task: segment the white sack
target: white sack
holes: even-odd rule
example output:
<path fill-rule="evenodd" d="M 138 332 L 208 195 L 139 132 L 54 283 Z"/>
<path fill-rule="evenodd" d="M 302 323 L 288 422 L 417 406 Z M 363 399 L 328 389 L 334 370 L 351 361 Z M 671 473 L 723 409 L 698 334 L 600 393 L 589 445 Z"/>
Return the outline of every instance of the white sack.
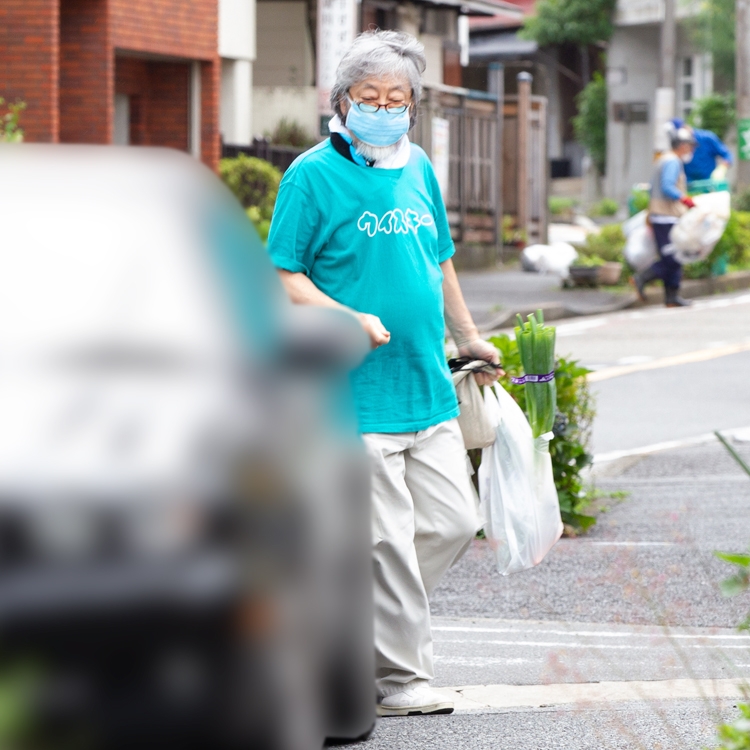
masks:
<path fill-rule="evenodd" d="M 695 207 L 686 212 L 672 229 L 669 237 L 675 259 L 682 264 L 688 264 L 700 261 L 708 257 L 723 234 L 730 214 L 730 195 L 727 190 L 694 196 Z"/>
<path fill-rule="evenodd" d="M 567 278 L 569 274 L 569 267 L 578 258 L 578 253 L 571 244 L 564 242 L 557 242 L 549 245 L 536 244 L 525 247 L 521 254 L 521 262 L 523 270 L 544 273 L 552 273 L 558 275 L 562 278 Z"/>

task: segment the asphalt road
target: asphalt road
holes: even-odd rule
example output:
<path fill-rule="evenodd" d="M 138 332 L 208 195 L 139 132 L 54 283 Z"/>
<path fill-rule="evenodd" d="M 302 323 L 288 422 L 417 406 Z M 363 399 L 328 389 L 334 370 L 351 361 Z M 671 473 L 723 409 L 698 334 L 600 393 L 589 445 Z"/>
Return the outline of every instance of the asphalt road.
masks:
<path fill-rule="evenodd" d="M 750 372 L 750 294 L 742 293 L 701 300 L 689 308 L 675 309 L 652 307 L 634 311 L 582 318 L 558 324 L 557 352 L 572 357 L 597 372 L 592 386 L 597 399 L 597 417 L 594 423 L 592 441 L 593 451 L 598 454 L 639 448 L 668 441 L 683 440 L 720 430 L 750 426 L 750 388 L 746 386 Z M 631 371 L 623 375 L 614 374 L 626 368 Z M 689 361 L 702 356 L 703 361 Z"/>
<path fill-rule="evenodd" d="M 714 550 L 745 551 L 750 541 L 750 479 L 720 444 L 705 437 L 711 430 L 750 427 L 750 294 L 706 300 L 687 310 L 646 309 L 560 323 L 557 352 L 578 358 L 596 372 L 591 382 L 599 400 L 593 448 L 603 458 L 622 457 L 596 465 L 601 490 L 628 492 L 626 499 L 613 499 L 586 537 L 561 540 L 538 568 L 504 578 L 497 574 L 489 544 L 478 540 L 438 587 L 433 598 L 436 675 L 435 685 L 456 699 L 457 713 L 449 716 L 381 720 L 363 750 L 420 748 L 440 750 L 596 749 L 697 750 L 713 743 L 717 721 L 737 717 L 738 679 L 750 679 L 750 637 L 733 629 L 750 610 L 750 595 L 726 600 L 717 586 L 732 570 L 713 555 Z M 736 449 L 750 462 L 750 443 L 735 442 Z M 672 442 L 672 450 L 652 451 L 650 445 Z"/>

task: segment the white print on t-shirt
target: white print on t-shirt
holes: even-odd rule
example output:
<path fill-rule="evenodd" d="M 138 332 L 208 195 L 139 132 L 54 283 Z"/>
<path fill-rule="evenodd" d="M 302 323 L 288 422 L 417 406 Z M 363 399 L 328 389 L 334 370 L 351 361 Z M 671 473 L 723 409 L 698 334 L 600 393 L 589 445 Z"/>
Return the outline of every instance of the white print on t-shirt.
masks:
<path fill-rule="evenodd" d="M 357 225 L 360 231 L 367 232 L 369 237 L 374 237 L 377 232 L 388 234 L 406 234 L 411 230 L 416 234 L 420 226 L 429 226 L 435 223 L 431 214 L 419 215 L 417 211 L 410 209 L 403 211 L 399 209 L 394 209 L 387 212 L 380 218 L 375 214 L 366 210 L 359 219 Z"/>

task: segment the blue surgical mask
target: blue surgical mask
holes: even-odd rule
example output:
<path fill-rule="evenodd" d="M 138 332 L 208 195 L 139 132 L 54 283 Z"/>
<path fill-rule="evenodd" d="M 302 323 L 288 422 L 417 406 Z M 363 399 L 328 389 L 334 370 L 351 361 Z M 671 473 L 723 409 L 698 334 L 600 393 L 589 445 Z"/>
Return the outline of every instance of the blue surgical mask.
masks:
<path fill-rule="evenodd" d="M 409 108 L 401 114 L 390 114 L 383 108 L 373 113 L 364 113 L 349 99 L 349 110 L 347 114 L 345 125 L 361 142 L 373 146 L 389 146 L 395 144 L 401 137 L 407 133 L 410 127 L 410 112 Z"/>

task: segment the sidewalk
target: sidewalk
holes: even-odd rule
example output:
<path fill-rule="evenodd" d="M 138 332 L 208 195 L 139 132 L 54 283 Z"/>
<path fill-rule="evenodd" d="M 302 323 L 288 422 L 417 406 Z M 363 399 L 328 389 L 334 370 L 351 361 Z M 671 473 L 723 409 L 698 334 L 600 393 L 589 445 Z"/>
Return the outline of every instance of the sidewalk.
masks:
<path fill-rule="evenodd" d="M 479 329 L 484 332 L 511 326 L 517 312 L 524 316 L 542 307 L 546 320 L 557 320 L 563 318 L 607 313 L 641 305 L 634 291 L 627 290 L 607 291 L 607 287 L 562 289 L 558 276 L 523 272 L 515 269 L 459 272 L 460 283 L 468 306 Z M 680 293 L 687 298 L 694 298 L 743 289 L 750 288 L 750 272 L 742 271 L 708 279 L 685 280 Z M 648 304 L 663 304 L 663 291 L 660 285 L 652 284 L 647 288 Z"/>

